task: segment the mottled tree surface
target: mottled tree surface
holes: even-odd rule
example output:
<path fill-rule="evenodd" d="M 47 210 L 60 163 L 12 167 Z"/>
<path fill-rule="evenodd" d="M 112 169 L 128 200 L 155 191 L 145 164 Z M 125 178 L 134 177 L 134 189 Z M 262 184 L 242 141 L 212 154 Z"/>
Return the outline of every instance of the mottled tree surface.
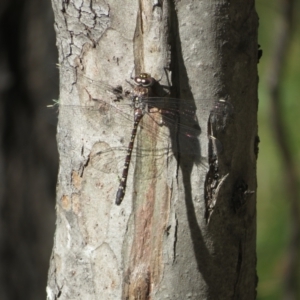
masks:
<path fill-rule="evenodd" d="M 53 1 L 61 78 L 59 108 L 58 145 L 61 158 L 57 194 L 57 226 L 47 289 L 48 299 L 175 299 L 254 299 L 256 295 L 256 183 L 257 133 L 257 17 L 252 1 L 241 1 L 229 4 L 222 2 L 159 1 L 154 6 L 152 1 L 118 1 L 86 3 Z M 119 121 L 129 110 L 114 109 L 125 104 L 124 99 L 115 97 L 115 90 L 127 92 L 131 75 L 142 72 L 149 72 L 169 96 L 178 99 L 179 116 L 187 100 L 195 107 L 196 116 L 177 128 L 158 126 L 159 120 L 144 117 L 137 136 L 135 162 L 130 166 L 126 194 L 120 207 L 114 204 L 122 167 L 119 162 L 120 149 L 126 148 L 133 124 L 133 112 L 131 108 L 132 124 Z M 157 149 L 169 149 L 162 158 L 157 155 Z M 102 104 L 94 111 L 95 99 Z M 188 134 L 197 127 L 199 135 Z"/>

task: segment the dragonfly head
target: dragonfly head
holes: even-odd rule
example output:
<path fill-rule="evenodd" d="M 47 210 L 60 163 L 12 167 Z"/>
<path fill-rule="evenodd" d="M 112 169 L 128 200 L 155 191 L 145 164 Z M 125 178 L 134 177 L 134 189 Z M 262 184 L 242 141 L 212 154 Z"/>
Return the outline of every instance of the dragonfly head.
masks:
<path fill-rule="evenodd" d="M 142 73 L 140 74 L 134 78 L 135 83 L 139 86 L 148 87 L 153 85 L 155 80 L 152 78 L 150 74 L 146 73 Z"/>

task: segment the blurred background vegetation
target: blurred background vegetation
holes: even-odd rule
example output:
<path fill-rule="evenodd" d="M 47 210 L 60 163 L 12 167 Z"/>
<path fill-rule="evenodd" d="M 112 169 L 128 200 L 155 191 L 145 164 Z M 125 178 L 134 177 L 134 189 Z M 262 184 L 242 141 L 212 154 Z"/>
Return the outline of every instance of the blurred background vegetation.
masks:
<path fill-rule="evenodd" d="M 55 140 L 56 116 L 45 107 L 54 99 L 58 99 L 58 73 L 56 68 L 57 56 L 53 26 L 53 16 L 50 0 L 1 0 L 0 5 L 0 183 L 0 300 L 25 299 L 46 299 L 45 290 L 48 266 L 51 252 L 55 225 L 55 186 L 58 166 Z M 258 262 L 258 300 L 277 299 L 300 299 L 300 295 L 288 298 L 290 287 L 300 288 L 299 262 L 292 250 L 299 250 L 299 237 L 297 228 L 298 204 L 298 181 L 300 154 L 300 134 L 298 134 L 300 104 L 298 100 L 300 89 L 300 24 L 297 20 L 300 16 L 300 0 L 256 0 L 256 7 L 260 18 L 259 39 L 263 54 L 258 66 L 260 80 L 259 91 L 259 134 L 261 142 L 258 163 L 258 187 L 257 200 L 258 222 L 257 246 Z M 280 124 L 288 151 L 289 163 L 294 167 L 288 167 L 276 133 L 278 128 L 274 127 L 274 103 L 281 114 L 282 124 Z M 276 101 L 270 97 L 271 82 L 277 74 L 279 66 L 282 70 L 279 77 L 279 86 Z M 286 52 L 276 57 L 277 45 L 286 46 Z M 283 28 L 288 41 L 283 39 L 278 28 Z M 284 27 L 291 19 L 295 20 L 293 26 Z M 285 8 L 294 5 L 290 16 Z M 296 267 L 297 278 L 291 269 L 291 265 Z M 294 178 L 294 185 L 289 186 L 290 178 Z"/>
<path fill-rule="evenodd" d="M 270 96 L 270 85 L 278 69 L 273 66 L 280 63 L 282 70 L 279 80 L 277 108 L 281 113 L 283 132 L 286 144 L 289 149 L 289 156 L 295 171 L 295 175 L 299 177 L 300 147 L 299 121 L 300 104 L 299 100 L 300 84 L 300 1 L 288 1 L 256 0 L 256 8 L 260 19 L 259 34 L 259 43 L 264 51 L 258 67 L 260 81 L 259 86 L 259 108 L 258 117 L 260 142 L 260 150 L 258 160 L 258 181 L 257 204 L 258 219 L 257 236 L 258 274 L 259 278 L 258 291 L 258 299 L 300 299 L 299 291 L 300 287 L 299 256 L 299 227 L 299 223 L 293 221 L 293 210 L 298 215 L 299 195 L 298 178 L 296 177 L 296 188 L 292 191 L 286 180 L 291 181 L 288 174 L 290 170 L 286 169 L 287 163 L 282 154 L 282 148 L 276 136 L 277 130 L 274 126 L 272 102 L 272 92 Z M 298 257 L 292 262 L 296 269 L 293 286 L 298 289 L 292 298 L 288 298 L 289 287 L 285 287 L 287 278 L 290 274 L 289 261 L 293 255 L 290 250 L 293 229 L 297 231 L 293 241 L 294 250 L 298 252 Z M 286 47 L 285 51 L 282 56 L 276 54 L 279 47 Z M 289 40 L 284 41 L 282 35 Z"/>

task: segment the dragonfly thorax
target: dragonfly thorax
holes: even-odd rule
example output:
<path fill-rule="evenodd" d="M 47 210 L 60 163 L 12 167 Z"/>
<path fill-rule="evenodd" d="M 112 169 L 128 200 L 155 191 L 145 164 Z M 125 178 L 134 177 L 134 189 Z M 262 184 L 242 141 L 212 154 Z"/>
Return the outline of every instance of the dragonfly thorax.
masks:
<path fill-rule="evenodd" d="M 143 111 L 145 110 L 146 106 L 145 100 L 144 102 L 143 99 L 141 96 L 135 96 L 132 98 L 133 108 L 136 109 L 141 109 Z"/>

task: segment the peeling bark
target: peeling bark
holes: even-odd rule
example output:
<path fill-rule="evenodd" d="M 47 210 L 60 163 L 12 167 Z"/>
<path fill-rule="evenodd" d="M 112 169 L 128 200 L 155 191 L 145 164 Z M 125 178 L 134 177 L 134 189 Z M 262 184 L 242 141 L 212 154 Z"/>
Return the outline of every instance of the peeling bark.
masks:
<path fill-rule="evenodd" d="M 53 3 L 56 16 L 57 42 L 60 54 L 61 86 L 60 112 L 58 138 L 61 162 L 57 195 L 57 226 L 48 284 L 48 299 L 54 299 L 60 295 L 60 299 L 253 299 L 256 294 L 256 256 L 255 252 L 256 224 L 255 194 L 256 186 L 256 162 L 255 143 L 257 139 L 257 17 L 252 1 L 227 4 L 222 2 L 158 1 L 133 1 L 90 2 L 73 2 Z M 93 98 L 117 100 L 84 78 L 103 81 L 117 89 L 121 85 L 123 90 L 132 73 L 148 72 L 171 97 L 191 101 L 197 109 L 197 118 L 184 121 L 191 126 L 176 128 L 154 125 L 160 122 L 144 116 L 137 137 L 137 149 L 169 149 L 169 153 L 159 159 L 154 155 L 137 155 L 134 169 L 131 165 L 125 198 L 119 207 L 114 204 L 118 183 L 116 178 L 120 168 L 116 154 L 118 147 L 124 147 L 123 140 L 129 137 L 131 130 L 125 126 L 116 126 L 119 120 L 112 114 L 103 122 L 96 122 L 91 127 L 90 118 L 84 111 L 75 109 L 73 105 L 88 105 Z M 234 115 L 220 126 L 208 126 L 212 110 L 219 99 L 224 99 L 234 107 Z M 214 149 L 211 144 L 214 137 L 222 146 L 222 151 Z M 97 153 L 110 153 L 106 161 L 98 160 Z M 189 129 L 195 132 L 199 127 L 199 136 L 189 137 Z M 155 138 L 163 132 L 166 137 L 165 142 Z M 107 107 L 101 107 L 102 112 L 107 112 Z"/>

